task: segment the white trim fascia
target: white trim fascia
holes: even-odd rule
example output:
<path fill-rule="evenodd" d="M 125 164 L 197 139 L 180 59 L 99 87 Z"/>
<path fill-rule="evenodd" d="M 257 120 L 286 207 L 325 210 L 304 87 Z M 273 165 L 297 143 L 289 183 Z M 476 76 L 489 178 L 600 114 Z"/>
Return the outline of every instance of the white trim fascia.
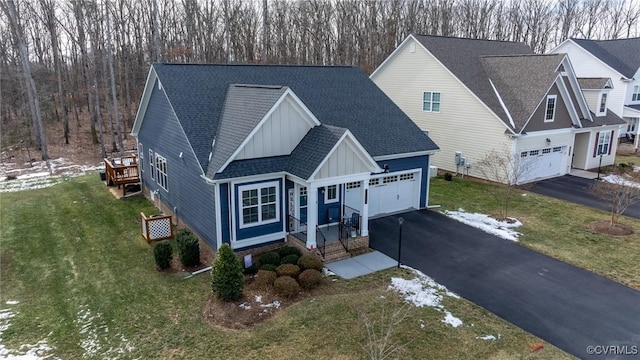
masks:
<path fill-rule="evenodd" d="M 246 137 L 238 147 L 231 155 L 220 168 L 217 173 L 223 172 L 226 168 L 237 156 L 260 129 L 275 111 L 289 95 L 294 100 L 294 104 L 297 103 L 307 114 L 318 127 L 321 123 L 319 121 L 294 93 L 289 87 L 274 104 L 264 116 Z"/>
<path fill-rule="evenodd" d="M 262 236 L 239 240 L 235 240 L 231 241 L 230 245 L 234 250 L 263 243 L 268 242 L 279 240 L 284 240 L 287 235 L 286 231 L 276 232 L 278 233 L 267 234 Z"/>
<path fill-rule="evenodd" d="M 571 100 L 571 95 L 570 97 L 569 90 L 564 83 L 561 76 L 558 76 L 555 82 L 558 87 L 560 94 L 563 100 L 571 118 L 573 124 L 577 126 L 582 126 L 578 112 L 575 108 Z M 555 109 L 554 111 L 554 119 L 555 117 Z"/>
<path fill-rule="evenodd" d="M 381 172 L 382 170 L 375 161 L 368 153 L 351 133 L 348 128 L 343 135 L 338 140 L 320 163 L 316 168 L 309 178 L 309 182 L 315 181 L 315 177 L 319 171 L 326 163 L 330 157 L 344 140 L 349 137 L 361 154 L 358 154 L 358 151 L 353 152 L 365 163 L 369 162 L 370 168 L 370 172 Z M 364 158 L 361 157 L 364 155 Z"/>
<path fill-rule="evenodd" d="M 590 120 L 588 121 L 593 121 L 591 114 L 589 110 L 588 104 L 580 87 L 572 64 L 570 58 L 566 54 L 562 62 L 565 67 L 565 72 L 568 66 L 571 71 L 567 73 L 567 77 L 573 88 L 574 94 L 581 110 L 584 118 Z M 610 77 L 608 81 L 611 81 Z"/>
<path fill-rule="evenodd" d="M 498 98 L 499 102 L 501 105 L 507 116 L 512 127 L 515 129 L 515 124 L 511 115 L 507 107 L 503 101 L 497 89 L 494 84 L 490 78 L 488 78 L 489 81 L 491 86 L 494 91 L 495 94 Z"/>
<path fill-rule="evenodd" d="M 515 134 L 515 130 L 508 125 L 472 91 L 454 74 L 445 66 L 441 63 L 437 57 L 430 52 L 428 50 L 421 42 L 416 40 L 416 43 L 429 55 L 450 75 L 465 89 L 491 114 L 506 127 L 509 132 Z"/>
<path fill-rule="evenodd" d="M 414 34 L 409 34 L 402 43 L 398 45 L 394 51 L 379 65 L 369 77 L 372 80 L 378 73 L 382 68 L 386 67 L 386 66 L 391 60 L 397 56 L 410 40 L 411 38 L 415 42 L 419 44 L 419 41 L 412 35 Z"/>
<path fill-rule="evenodd" d="M 621 117 L 636 117 L 640 116 L 640 110 L 637 110 L 626 105 L 624 105 L 623 108 L 623 116 Z"/>
<path fill-rule="evenodd" d="M 524 138 L 538 136 L 545 136 L 561 134 L 566 133 L 575 133 L 575 130 L 582 130 L 568 127 L 565 128 L 563 128 L 548 130 L 535 131 L 529 132 L 521 137 L 519 138 Z"/>
<path fill-rule="evenodd" d="M 214 209 L 215 213 L 216 231 L 216 244 L 218 250 L 221 247 L 222 243 L 222 223 L 221 214 L 220 191 L 220 185 L 214 185 L 213 188 L 215 193 L 214 194 L 215 204 Z"/>
<path fill-rule="evenodd" d="M 135 137 L 137 137 L 139 131 L 146 112 L 151 94 L 155 85 L 155 80 L 157 79 L 157 75 L 152 65 L 151 66 L 145 82 L 145 86 L 141 97 L 140 104 L 138 108 L 135 120 L 130 134 Z M 151 88 L 148 87 L 151 82 Z"/>
<path fill-rule="evenodd" d="M 363 173 L 347 175 L 317 180 L 313 180 L 308 182 L 308 187 L 314 186 L 318 188 L 326 186 L 331 185 L 341 184 L 349 182 L 364 181 L 370 179 L 372 173 Z"/>
<path fill-rule="evenodd" d="M 419 151 L 417 152 L 405 153 L 386 155 L 377 156 L 372 158 L 376 161 L 380 161 L 397 159 L 411 157 L 423 156 L 428 155 L 432 155 L 441 150 L 439 149 L 434 149 L 436 150 Z"/>

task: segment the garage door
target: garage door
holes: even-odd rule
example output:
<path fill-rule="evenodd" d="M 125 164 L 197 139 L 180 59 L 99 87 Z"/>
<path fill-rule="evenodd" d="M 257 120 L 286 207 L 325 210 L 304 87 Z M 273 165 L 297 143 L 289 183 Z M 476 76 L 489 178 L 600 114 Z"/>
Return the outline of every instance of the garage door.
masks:
<path fill-rule="evenodd" d="M 546 178 L 565 174 L 564 165 L 567 153 L 567 146 L 559 146 L 557 147 L 552 147 L 528 150 L 520 153 L 521 179 L 520 183 L 522 183 L 541 178 Z"/>
<path fill-rule="evenodd" d="M 419 208 L 420 180 L 420 175 L 418 171 L 417 173 L 394 174 L 388 174 L 370 179 L 369 186 L 369 213 L 371 217 L 379 214 L 396 212 L 412 208 Z"/>

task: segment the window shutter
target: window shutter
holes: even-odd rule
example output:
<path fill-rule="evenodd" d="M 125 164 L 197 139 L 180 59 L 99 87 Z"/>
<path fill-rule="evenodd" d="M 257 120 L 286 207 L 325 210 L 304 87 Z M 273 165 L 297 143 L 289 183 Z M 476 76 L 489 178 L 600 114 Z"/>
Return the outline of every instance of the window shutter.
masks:
<path fill-rule="evenodd" d="M 612 150 L 612 146 L 614 139 L 614 130 L 612 130 L 611 132 L 610 143 L 609 141 L 608 155 L 611 155 Z"/>
<path fill-rule="evenodd" d="M 595 157 L 597 156 L 597 152 L 599 139 L 599 132 L 596 133 L 595 141 L 596 139 L 593 153 L 593 157 Z"/>

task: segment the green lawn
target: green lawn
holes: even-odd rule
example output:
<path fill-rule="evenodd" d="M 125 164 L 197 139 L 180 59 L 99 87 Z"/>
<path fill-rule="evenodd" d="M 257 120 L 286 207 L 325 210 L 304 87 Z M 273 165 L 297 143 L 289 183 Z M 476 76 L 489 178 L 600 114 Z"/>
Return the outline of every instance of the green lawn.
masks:
<path fill-rule="evenodd" d="M 359 314 L 364 313 L 377 320 L 383 309 L 399 308 L 402 303 L 398 295 L 387 290 L 391 276 L 411 276 L 406 270 L 393 269 L 349 281 L 327 281 L 317 296 L 287 308 L 271 319 L 249 330 L 225 330 L 208 325 L 202 321 L 203 306 L 210 293 L 209 276 L 201 275 L 184 281 L 177 275 L 160 274 L 155 271 L 150 248 L 139 235 L 139 212 L 154 213 L 154 209 L 144 198 L 113 199 L 95 174 L 70 180 L 50 188 L 24 192 L 0 194 L 0 254 L 1 258 L 0 309 L 10 309 L 15 315 L 1 336 L 2 345 L 12 350 L 45 339 L 56 357 L 64 359 L 90 358 L 199 359 L 290 359 L 297 358 L 332 359 L 362 359 L 365 355 L 362 345 L 367 340 Z M 396 328 L 395 340 L 407 345 L 403 358 L 495 358 L 520 358 L 529 359 L 570 358 L 566 354 L 545 343 L 543 351 L 531 352 L 530 346 L 540 340 L 465 300 L 445 297 L 443 305 L 454 315 L 462 319 L 464 325 L 454 328 L 441 322 L 443 313 L 432 308 L 407 307 L 408 315 Z M 501 334 L 498 341 L 483 341 L 476 337 Z M 436 185 L 433 192 L 438 193 L 447 186 Z"/>
<path fill-rule="evenodd" d="M 519 219 L 525 224 L 518 230 L 523 234 L 519 238 L 522 245 L 537 251 L 605 276 L 626 285 L 640 289 L 640 220 L 622 216 L 620 222 L 635 229 L 635 235 L 619 237 L 597 235 L 586 230 L 586 225 L 595 220 L 609 220 L 609 213 L 521 190 L 512 202 L 509 216 Z M 499 208 L 486 189 L 497 185 L 476 181 L 456 178 L 450 183 L 438 177 L 431 180 L 430 197 L 430 204 L 442 204 L 442 209 L 456 210 L 462 208 L 467 211 L 488 214 L 497 214 Z"/>

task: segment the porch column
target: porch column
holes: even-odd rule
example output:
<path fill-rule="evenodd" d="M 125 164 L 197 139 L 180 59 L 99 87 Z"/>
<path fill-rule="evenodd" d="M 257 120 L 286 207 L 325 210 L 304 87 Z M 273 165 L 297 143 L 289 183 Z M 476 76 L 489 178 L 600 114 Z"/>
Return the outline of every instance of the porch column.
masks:
<path fill-rule="evenodd" d="M 363 188 L 363 203 L 361 217 L 361 236 L 368 236 L 368 216 L 369 190 L 369 180 L 367 179 L 362 181 L 363 183 L 362 190 Z"/>
<path fill-rule="evenodd" d="M 307 249 L 315 248 L 317 247 L 316 236 L 316 229 L 318 222 L 318 189 L 316 185 L 310 185 L 307 189 L 307 240 L 306 245 Z"/>

